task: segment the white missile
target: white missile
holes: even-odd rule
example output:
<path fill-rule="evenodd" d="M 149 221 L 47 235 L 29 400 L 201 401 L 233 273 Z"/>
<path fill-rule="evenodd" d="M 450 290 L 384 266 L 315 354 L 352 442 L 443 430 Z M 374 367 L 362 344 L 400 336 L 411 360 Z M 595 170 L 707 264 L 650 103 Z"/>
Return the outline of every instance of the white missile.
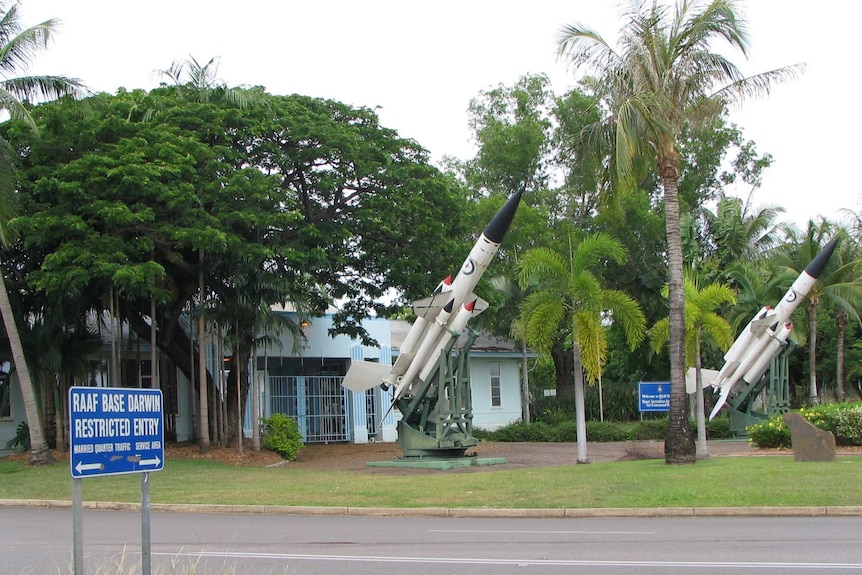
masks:
<path fill-rule="evenodd" d="M 787 322 L 779 329 L 777 333 L 771 334 L 767 346 L 758 358 L 745 373 L 742 378 L 745 382 L 756 382 L 763 376 L 770 361 L 775 353 L 788 339 L 792 329 L 792 322 Z"/>
<path fill-rule="evenodd" d="M 476 305 L 466 317 L 463 312 L 466 304 L 478 299 L 473 292 L 480 279 L 496 254 L 510 226 L 523 194 L 523 188 L 511 196 L 492 219 L 477 240 L 455 278 L 447 277 L 430 297 L 414 303 L 414 312 L 417 318 L 399 349 L 399 356 L 393 366 L 363 361 L 353 361 L 341 385 L 355 392 L 362 392 L 377 385 L 395 386 L 394 398 L 398 399 L 415 383 L 422 380 L 420 374 L 429 374 L 437 363 L 440 350 L 445 347 L 449 339 L 466 327 L 466 321 L 475 316 L 486 308 L 488 304 Z M 465 323 L 456 329 L 461 321 Z"/>
<path fill-rule="evenodd" d="M 447 324 L 452 314 L 454 304 L 454 300 L 450 300 L 440 311 L 437 317 L 434 321 L 425 331 L 421 340 L 420 346 L 412 360 L 408 369 L 401 377 L 395 389 L 394 398 L 400 397 L 408 384 L 412 384 L 421 370 L 431 357 L 434 345 L 441 334 L 445 332 Z"/>
<path fill-rule="evenodd" d="M 488 303 L 478 297 L 477 299 L 463 304 L 457 315 L 451 321 L 444 332 L 440 334 L 433 346 L 430 357 L 433 358 L 439 358 L 440 353 L 445 349 L 452 337 L 456 337 L 461 334 L 466 327 L 470 319 L 478 315 L 488 307 Z M 435 361 L 426 361 L 423 368 L 418 375 L 419 380 L 423 383 L 427 381 L 434 369 L 439 364 Z"/>
<path fill-rule="evenodd" d="M 838 242 L 838 238 L 834 238 L 824 248 L 806 267 L 793 283 L 774 310 L 767 306 L 759 311 L 742 332 L 724 357 L 725 363 L 710 385 L 720 390 L 719 398 L 709 418 L 713 419 L 726 402 L 734 386 L 741 380 L 747 383 L 756 383 L 764 373 L 771 357 L 790 334 L 790 316 L 814 285 L 827 265 Z"/>

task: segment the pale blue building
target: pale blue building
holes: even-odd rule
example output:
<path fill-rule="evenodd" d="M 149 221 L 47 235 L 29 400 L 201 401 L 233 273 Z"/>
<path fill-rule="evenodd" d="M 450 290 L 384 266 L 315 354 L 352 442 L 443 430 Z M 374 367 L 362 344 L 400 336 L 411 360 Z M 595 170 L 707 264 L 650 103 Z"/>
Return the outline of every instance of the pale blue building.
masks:
<path fill-rule="evenodd" d="M 280 349 L 259 350 L 254 362 L 254 376 L 259 396 L 260 417 L 268 417 L 275 413 L 285 413 L 298 421 L 305 443 L 351 442 L 359 443 L 396 441 L 396 426 L 400 413 L 390 409 L 392 393 L 377 386 L 363 393 L 356 393 L 342 388 L 341 383 L 352 360 L 374 361 L 389 365 L 397 358 L 399 347 L 410 327 L 409 322 L 370 318 L 362 324 L 379 345 L 372 348 L 343 335 L 331 337 L 327 334 L 332 326 L 332 315 L 311 319 L 302 327 L 306 339 L 297 342 L 287 332 L 282 336 Z M 521 419 L 521 354 L 511 342 L 480 336 L 471 347 L 470 373 L 474 427 L 493 430 Z M 187 377 L 161 360 L 158 384 L 164 393 L 166 438 L 180 442 L 192 439 L 197 401 Z M 19 388 L 14 373 L 7 362 L 0 365 L 0 452 L 15 435 L 18 427 L 26 418 Z M 146 342 L 135 342 L 136 352 L 122 360 L 125 380 L 130 387 L 152 387 L 149 347 Z M 109 350 L 107 346 L 102 356 L 91 359 L 92 372 L 86 381 L 75 385 L 109 386 L 108 365 Z M 244 421 L 244 434 L 250 437 L 252 433 L 252 402 L 249 396 Z M 214 349 L 207 349 L 208 365 L 220 364 L 220 358 Z"/>

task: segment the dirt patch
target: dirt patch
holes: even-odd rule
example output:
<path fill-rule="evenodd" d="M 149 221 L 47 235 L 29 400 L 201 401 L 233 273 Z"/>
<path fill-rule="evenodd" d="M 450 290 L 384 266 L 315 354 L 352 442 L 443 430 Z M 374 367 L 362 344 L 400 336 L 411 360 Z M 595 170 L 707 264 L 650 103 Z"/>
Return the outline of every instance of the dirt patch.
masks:
<path fill-rule="evenodd" d="M 427 472 L 427 470 L 413 470 L 396 467 L 367 467 L 368 462 L 400 460 L 403 455 L 396 443 L 379 443 L 359 444 L 334 443 L 330 444 L 309 444 L 301 449 L 295 461 L 285 462 L 277 454 L 267 451 L 253 452 L 248 444 L 241 457 L 236 448 L 215 448 L 202 455 L 195 445 L 177 446 L 168 446 L 165 458 L 199 458 L 220 461 L 226 464 L 261 466 L 282 464 L 292 468 L 329 471 L 351 471 L 373 473 L 393 473 Z M 479 458 L 505 458 L 506 463 L 501 465 L 458 468 L 455 472 L 470 472 L 535 467 L 577 465 L 577 445 L 573 443 L 499 442 L 483 442 L 478 446 L 467 451 L 467 455 Z M 597 462 L 653 458 L 663 459 L 663 441 L 641 441 L 635 442 L 590 443 L 587 450 L 589 462 Z M 717 442 L 709 447 L 711 456 L 765 453 L 776 453 L 776 450 L 761 450 L 751 447 L 744 441 L 731 442 Z"/>
<path fill-rule="evenodd" d="M 295 461 L 288 462 L 275 453 L 267 450 L 254 451 L 248 439 L 241 454 L 236 446 L 214 447 L 203 454 L 196 444 L 168 444 L 165 449 L 166 460 L 195 459 L 214 461 L 227 465 L 262 467 L 279 465 L 292 468 L 328 471 L 350 471 L 387 474 L 420 473 L 429 471 L 389 467 L 369 467 L 366 462 L 398 460 L 403 456 L 396 443 L 350 444 L 346 443 L 310 444 L 301 449 Z M 467 455 L 483 458 L 506 458 L 506 465 L 474 466 L 456 469 L 452 472 L 473 472 L 532 467 L 564 466 L 577 464 L 577 445 L 573 443 L 495 442 L 482 442 L 478 447 L 468 450 Z M 639 459 L 663 459 L 663 441 L 640 441 L 631 442 L 588 443 L 587 451 L 590 463 Z M 792 450 L 762 449 L 749 446 L 746 441 L 712 441 L 707 445 L 710 457 L 735 456 L 792 456 Z M 862 447 L 839 447 L 839 455 L 862 455 Z M 68 453 L 52 451 L 58 461 L 68 461 Z M 27 460 L 27 453 L 8 455 L 10 460 Z"/>

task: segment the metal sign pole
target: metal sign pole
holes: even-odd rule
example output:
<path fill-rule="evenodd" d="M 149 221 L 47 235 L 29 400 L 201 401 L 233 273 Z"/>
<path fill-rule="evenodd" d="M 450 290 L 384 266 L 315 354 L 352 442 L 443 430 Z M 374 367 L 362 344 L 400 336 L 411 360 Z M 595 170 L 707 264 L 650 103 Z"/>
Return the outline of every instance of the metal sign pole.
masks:
<path fill-rule="evenodd" d="M 150 525 L 150 494 L 149 473 L 141 473 L 141 509 L 142 531 L 142 575 L 151 575 L 151 548 Z"/>
<path fill-rule="evenodd" d="M 151 575 L 150 502 L 149 472 L 162 470 L 164 465 L 163 391 L 156 389 L 126 388 L 93 388 L 76 386 L 69 389 L 69 416 L 70 467 L 73 483 L 73 549 L 74 575 L 83 575 L 83 531 L 82 522 L 83 498 L 81 481 L 87 477 L 133 473 L 141 473 L 142 547 L 142 575 Z"/>
<path fill-rule="evenodd" d="M 73 509 L 73 569 L 74 575 L 84 575 L 83 554 L 83 523 L 82 519 L 83 509 L 83 496 L 82 479 L 78 479 L 72 478 L 72 485 Z"/>

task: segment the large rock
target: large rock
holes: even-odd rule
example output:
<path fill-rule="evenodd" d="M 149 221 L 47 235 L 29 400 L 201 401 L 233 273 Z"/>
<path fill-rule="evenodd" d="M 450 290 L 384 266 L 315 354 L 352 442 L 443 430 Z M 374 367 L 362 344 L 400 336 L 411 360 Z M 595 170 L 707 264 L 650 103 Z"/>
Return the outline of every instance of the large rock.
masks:
<path fill-rule="evenodd" d="M 821 430 L 809 422 L 798 413 L 788 413 L 783 415 L 783 419 L 790 430 L 792 447 L 796 461 L 830 462 L 836 460 L 836 443 L 834 434 L 829 431 Z"/>

